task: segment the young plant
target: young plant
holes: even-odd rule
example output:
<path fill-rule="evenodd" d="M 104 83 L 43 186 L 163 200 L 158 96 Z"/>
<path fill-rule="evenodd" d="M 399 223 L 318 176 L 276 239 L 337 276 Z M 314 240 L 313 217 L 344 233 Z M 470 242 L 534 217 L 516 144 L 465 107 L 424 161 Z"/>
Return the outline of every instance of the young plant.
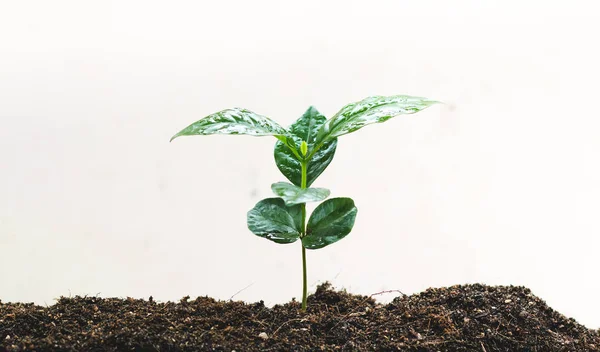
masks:
<path fill-rule="evenodd" d="M 397 96 L 373 96 L 345 106 L 329 120 L 313 107 L 309 108 L 289 129 L 285 129 L 269 118 L 241 108 L 226 109 L 203 118 L 185 128 L 171 138 L 171 141 L 180 136 L 220 134 L 230 134 L 260 136 L 273 136 L 278 139 L 274 151 L 275 162 L 280 171 L 292 183 L 280 182 L 272 184 L 271 189 L 278 197 L 260 200 L 247 214 L 248 229 L 256 235 L 280 244 L 288 244 L 300 240 L 302 247 L 303 285 L 302 310 L 306 310 L 307 289 L 306 249 L 319 249 L 336 242 L 348 235 L 354 225 L 357 209 L 351 198 L 335 198 L 324 200 L 331 194 L 328 189 L 310 187 L 331 162 L 335 153 L 338 137 L 355 131 L 369 124 L 380 123 L 399 115 L 416 113 L 438 102 L 424 98 L 399 95 Z M 307 222 L 306 203 L 324 201 L 316 207 Z"/>

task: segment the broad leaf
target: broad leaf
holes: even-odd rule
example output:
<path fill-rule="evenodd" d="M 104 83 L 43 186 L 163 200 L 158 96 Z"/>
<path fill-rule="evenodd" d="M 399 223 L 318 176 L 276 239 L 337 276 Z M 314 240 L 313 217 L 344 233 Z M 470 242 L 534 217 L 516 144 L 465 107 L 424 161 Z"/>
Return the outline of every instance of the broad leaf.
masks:
<path fill-rule="evenodd" d="M 330 119 L 323 124 L 318 132 L 317 141 L 321 143 L 326 141 L 357 130 L 365 126 L 370 124 L 383 122 L 393 117 L 404 114 L 413 114 L 439 102 L 425 98 L 400 95 L 395 96 L 373 96 L 354 103 L 349 104 L 344 107 Z"/>
<path fill-rule="evenodd" d="M 255 113 L 246 109 L 237 108 L 228 109 L 212 114 L 193 123 L 172 137 L 171 141 L 180 136 L 201 135 L 220 134 L 264 136 L 275 136 L 281 140 L 285 140 L 285 136 L 288 134 L 285 129 L 267 117 Z"/>
<path fill-rule="evenodd" d="M 328 189 L 320 188 L 309 188 L 303 189 L 295 185 L 283 182 L 280 182 L 272 184 L 271 188 L 274 193 L 282 198 L 287 206 L 311 202 L 321 201 L 325 199 L 330 195 L 330 191 Z"/>
<path fill-rule="evenodd" d="M 336 242 L 343 238 L 350 233 L 355 221 L 357 210 L 352 199 L 348 198 L 332 198 L 321 203 L 313 212 L 308 222 L 306 236 L 302 238 L 302 244 L 307 249 L 319 249 Z"/>
<path fill-rule="evenodd" d="M 258 236 L 283 244 L 295 242 L 299 237 L 302 230 L 302 211 L 300 205 L 287 207 L 281 198 L 268 198 L 260 201 L 247 214 L 247 223 L 249 230 Z"/>
<path fill-rule="evenodd" d="M 316 140 L 317 132 L 326 120 L 326 117 L 319 113 L 316 108 L 311 106 L 289 129 L 290 133 L 289 140 L 293 140 L 293 144 L 298 147 L 302 146 L 302 141 L 306 142 L 308 146 L 308 154 L 312 153 L 316 145 Z M 298 159 L 297 155 L 301 155 L 300 148 L 296 149 L 296 153 L 292 152 L 283 142 L 277 141 L 274 154 L 277 166 L 285 177 L 297 186 L 301 186 L 301 163 Z M 322 145 L 313 155 L 307 166 L 307 187 L 311 185 L 330 163 L 334 156 L 337 144 L 337 139 L 333 138 Z"/>

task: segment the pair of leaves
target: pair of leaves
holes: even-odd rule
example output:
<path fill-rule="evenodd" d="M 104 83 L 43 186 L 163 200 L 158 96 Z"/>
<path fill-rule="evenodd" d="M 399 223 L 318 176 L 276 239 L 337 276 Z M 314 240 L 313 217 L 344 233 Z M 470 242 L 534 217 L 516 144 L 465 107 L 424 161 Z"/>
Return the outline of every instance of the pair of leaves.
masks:
<path fill-rule="evenodd" d="M 247 217 L 248 228 L 256 235 L 281 244 L 292 243 L 300 238 L 305 249 L 319 249 L 338 241 L 350 233 L 355 221 L 357 210 L 352 199 L 348 198 L 333 198 L 325 201 L 316 208 L 309 219 L 306 229 L 306 234 L 302 237 L 302 206 L 299 204 L 291 206 L 286 206 L 282 198 L 267 198 L 257 203 L 255 207 L 248 212 Z"/>
<path fill-rule="evenodd" d="M 171 140 L 181 136 L 219 134 L 240 134 L 258 136 L 274 136 L 284 143 L 288 137 L 294 139 L 298 138 L 305 141 L 309 144 L 309 152 L 323 148 L 325 143 L 345 134 L 353 132 L 369 124 L 380 123 L 398 115 L 415 113 L 439 102 L 425 98 L 402 95 L 394 96 L 373 96 L 345 106 L 328 121 L 311 106 L 304 115 L 288 131 L 269 118 L 241 108 L 227 109 L 208 116 L 193 123 L 172 137 Z M 296 146 L 301 145 L 294 142 Z"/>
<path fill-rule="evenodd" d="M 329 120 L 312 106 L 287 130 L 269 118 L 241 108 L 227 109 L 208 116 L 191 124 L 171 138 L 172 140 L 180 136 L 217 134 L 238 134 L 258 136 L 274 136 L 279 140 L 275 147 L 275 160 L 280 171 L 295 185 L 301 186 L 301 165 L 304 154 L 298 149 L 303 141 L 307 143 L 308 148 L 307 163 L 307 184 L 308 188 L 325 169 L 333 159 L 337 145 L 337 137 L 357 130 L 369 124 L 380 123 L 398 115 L 416 113 L 438 102 L 424 98 L 401 95 L 387 97 L 381 96 L 373 96 L 345 106 Z"/>
<path fill-rule="evenodd" d="M 221 134 L 234 134 L 260 136 L 274 136 L 279 140 L 275 147 L 275 160 L 280 171 L 296 186 L 301 186 L 301 171 L 303 159 L 307 164 L 307 178 L 306 187 L 310 186 L 329 164 L 334 156 L 337 145 L 337 137 L 357 130 L 369 124 L 380 123 L 398 115 L 416 113 L 438 102 L 424 98 L 401 95 L 387 97 L 381 96 L 373 96 L 345 106 L 329 120 L 312 106 L 287 130 L 269 118 L 241 108 L 227 109 L 208 116 L 191 124 L 172 137 L 171 141 L 179 136 Z M 308 155 L 304 155 L 299 149 L 303 141 L 307 143 Z"/>
<path fill-rule="evenodd" d="M 317 134 L 326 121 L 326 117 L 318 112 L 317 109 L 311 106 L 290 128 L 288 138 L 292 140 L 295 145 L 301 145 L 302 141 L 306 142 L 307 146 L 307 152 L 310 153 L 315 150 Z M 301 160 L 298 159 L 294 152 L 281 141 L 277 141 L 275 148 L 274 155 L 277 166 L 284 176 L 296 186 L 301 187 L 302 171 Z M 309 187 L 327 167 L 333 159 L 337 145 L 337 138 L 333 138 L 322 145 L 322 146 L 307 162 L 307 176 L 306 187 Z"/>
<path fill-rule="evenodd" d="M 259 136 L 274 136 L 283 141 L 289 136 L 293 135 L 307 142 L 309 146 L 313 143 L 322 148 L 324 143 L 342 135 L 353 132 L 369 124 L 380 123 L 399 115 L 416 113 L 439 102 L 425 98 L 402 95 L 394 96 L 373 96 L 345 106 L 328 121 L 312 107 L 308 109 L 304 116 L 288 131 L 269 118 L 241 108 L 227 109 L 208 116 L 195 122 L 182 130 L 171 138 L 171 141 L 180 136 L 219 134 L 239 134 Z"/>

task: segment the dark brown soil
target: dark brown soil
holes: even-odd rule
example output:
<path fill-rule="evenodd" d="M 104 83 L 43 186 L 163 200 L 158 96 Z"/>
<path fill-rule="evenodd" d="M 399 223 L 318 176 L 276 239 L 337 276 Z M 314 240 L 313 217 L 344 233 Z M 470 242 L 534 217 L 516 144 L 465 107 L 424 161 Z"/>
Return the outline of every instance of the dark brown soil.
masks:
<path fill-rule="evenodd" d="M 0 351 L 289 351 L 472 351 L 487 352 L 600 351 L 600 333 L 588 329 L 554 311 L 524 287 L 492 287 L 481 285 L 468 285 L 429 290 L 412 296 L 400 296 L 388 305 L 375 304 L 373 298 L 334 291 L 325 283 L 309 299 L 309 310 L 301 313 L 299 303 L 294 301 L 268 309 L 263 303 L 221 302 L 205 296 L 192 300 L 185 296 L 179 303 L 158 303 L 152 300 L 123 299 L 90 297 L 61 298 L 49 308 L 19 303 L 0 304 Z"/>

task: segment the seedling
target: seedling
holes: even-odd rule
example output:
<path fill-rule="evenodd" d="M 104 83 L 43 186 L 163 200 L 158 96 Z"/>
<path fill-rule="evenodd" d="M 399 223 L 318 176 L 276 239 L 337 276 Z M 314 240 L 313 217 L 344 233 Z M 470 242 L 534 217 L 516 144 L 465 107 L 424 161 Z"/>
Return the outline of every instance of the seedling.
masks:
<path fill-rule="evenodd" d="M 319 249 L 341 240 L 350 233 L 355 221 L 357 209 L 352 198 L 333 198 L 325 200 L 331 193 L 327 188 L 309 188 L 331 162 L 336 150 L 338 137 L 355 131 L 369 124 L 380 123 L 399 115 L 416 113 L 438 102 L 424 98 L 399 95 L 389 97 L 375 96 L 344 106 L 341 110 L 328 120 L 313 107 L 309 108 L 289 129 L 285 129 L 269 118 L 241 108 L 227 109 L 205 117 L 190 125 L 172 137 L 171 141 L 180 136 L 220 134 L 263 136 L 273 136 L 278 139 L 275 146 L 274 154 L 276 165 L 282 173 L 291 183 L 281 182 L 272 184 L 271 189 L 278 197 L 260 200 L 247 214 L 248 229 L 256 235 L 280 244 L 288 244 L 300 240 L 302 247 L 303 285 L 302 310 L 306 310 L 307 288 L 306 249 Z M 306 223 L 306 202 L 323 202 L 317 206 Z"/>

